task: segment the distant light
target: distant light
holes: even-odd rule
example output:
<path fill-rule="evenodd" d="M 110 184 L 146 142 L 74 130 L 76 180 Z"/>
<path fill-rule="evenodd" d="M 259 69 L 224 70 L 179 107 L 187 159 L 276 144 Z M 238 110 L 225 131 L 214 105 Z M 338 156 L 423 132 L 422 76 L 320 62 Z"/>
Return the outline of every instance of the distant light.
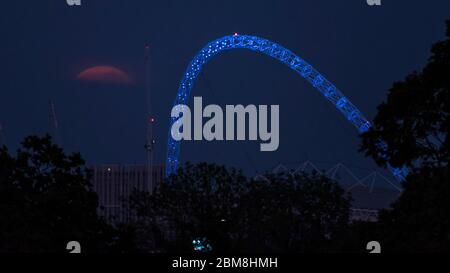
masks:
<path fill-rule="evenodd" d="M 156 121 L 154 117 L 151 117 L 150 120 L 151 123 L 154 123 Z"/>
<path fill-rule="evenodd" d="M 233 36 L 238 36 L 238 33 L 236 31 Z"/>
<path fill-rule="evenodd" d="M 110 166 L 109 168 L 108 166 L 107 171 L 110 172 L 111 170 Z"/>

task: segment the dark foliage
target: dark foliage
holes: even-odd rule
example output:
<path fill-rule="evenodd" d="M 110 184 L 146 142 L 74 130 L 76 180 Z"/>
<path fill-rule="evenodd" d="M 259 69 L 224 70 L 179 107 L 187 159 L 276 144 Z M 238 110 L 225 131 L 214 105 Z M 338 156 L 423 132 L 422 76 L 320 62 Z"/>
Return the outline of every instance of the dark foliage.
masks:
<path fill-rule="evenodd" d="M 151 196 L 145 193 L 136 192 L 131 199 L 131 205 L 141 217 L 141 233 L 152 237 L 147 239 L 150 245 L 143 245 L 142 249 L 156 248 L 160 251 L 178 251 L 189 252 L 193 250 L 192 240 L 205 237 L 215 252 L 280 252 L 333 251 L 333 246 L 337 245 L 335 239 L 348 225 L 349 199 L 344 196 L 344 192 L 337 184 L 319 176 L 302 174 L 292 175 L 285 173 L 274 175 L 268 175 L 263 180 L 249 180 L 238 171 L 215 165 L 203 163 L 195 165 L 187 164 L 161 186 L 157 193 Z"/>
<path fill-rule="evenodd" d="M 53 144 L 49 136 L 43 137 L 29 136 L 23 141 L 22 146 L 17 152 L 16 156 L 11 156 L 5 146 L 0 149 L 0 252 L 66 252 L 66 245 L 68 241 L 79 241 L 82 245 L 82 252 L 97 251 L 106 251 L 115 247 L 113 237 L 118 235 L 116 231 L 109 226 L 97 216 L 97 196 L 91 187 L 89 173 L 85 166 L 83 160 L 79 154 L 65 155 L 61 148 Z"/>
<path fill-rule="evenodd" d="M 448 166 L 450 155 L 450 140 L 448 135 L 450 127 L 450 21 L 447 21 L 447 39 L 434 45 L 431 50 L 432 55 L 424 69 L 420 72 L 414 72 L 403 81 L 395 83 L 389 92 L 387 100 L 378 107 L 378 113 L 374 122 L 374 128 L 362 135 L 362 144 L 361 149 L 383 166 L 388 160 L 380 155 L 381 151 L 377 146 L 378 139 L 384 140 L 389 146 L 387 153 L 390 163 L 396 167 L 405 164 L 410 167 L 411 173 L 403 184 L 404 190 L 400 198 L 393 204 L 391 209 L 381 211 L 378 223 L 363 231 L 364 235 L 370 229 L 373 238 L 379 238 L 380 242 L 384 245 L 383 249 L 388 252 L 450 252 L 450 170 Z"/>
<path fill-rule="evenodd" d="M 380 164 L 385 165 L 388 158 L 392 166 L 401 166 L 405 164 L 410 167 L 419 168 L 424 166 L 437 167 L 447 166 L 450 159 L 450 141 L 448 133 L 450 128 L 450 39 L 447 39 L 432 46 L 432 55 L 424 69 L 420 72 L 415 72 L 408 76 L 404 81 L 396 82 L 390 90 L 386 101 L 378 107 L 378 112 L 374 120 L 373 128 L 366 133 L 362 135 L 362 143 L 361 150 L 373 158 Z M 383 152 L 377 144 L 380 138 L 388 144 L 387 157 L 382 156 Z M 450 20 L 448 23 L 447 37 L 450 38 Z"/>

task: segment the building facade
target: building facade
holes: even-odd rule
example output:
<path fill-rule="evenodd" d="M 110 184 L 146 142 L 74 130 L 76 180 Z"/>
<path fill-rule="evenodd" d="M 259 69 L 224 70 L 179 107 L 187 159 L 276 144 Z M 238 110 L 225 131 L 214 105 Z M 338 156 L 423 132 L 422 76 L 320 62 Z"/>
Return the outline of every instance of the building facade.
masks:
<path fill-rule="evenodd" d="M 99 214 L 104 217 L 109 221 L 113 223 L 125 223 L 135 218 L 130 210 L 126 200 L 134 190 L 145 191 L 152 193 L 158 185 L 163 182 L 165 169 L 163 165 L 159 165 L 153 166 L 153 172 L 152 177 L 148 177 L 148 173 L 146 165 L 99 165 L 95 166 L 89 166 L 93 173 L 92 180 L 93 187 L 97 194 L 99 199 Z"/>

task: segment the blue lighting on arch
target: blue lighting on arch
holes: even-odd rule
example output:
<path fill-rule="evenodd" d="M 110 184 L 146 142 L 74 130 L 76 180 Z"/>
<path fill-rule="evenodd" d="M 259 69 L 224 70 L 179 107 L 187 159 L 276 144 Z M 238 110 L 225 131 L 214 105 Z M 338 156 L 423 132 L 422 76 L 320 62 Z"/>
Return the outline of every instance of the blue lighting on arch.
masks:
<path fill-rule="evenodd" d="M 190 63 L 180 84 L 174 105 L 183 104 L 187 104 L 194 83 L 204 65 L 213 57 L 224 51 L 235 49 L 247 49 L 265 54 L 274 58 L 280 61 L 298 73 L 304 78 L 341 112 L 349 122 L 355 126 L 359 133 L 366 132 L 372 125 L 353 104 L 330 82 L 307 62 L 287 49 L 280 45 L 269 40 L 254 36 L 233 34 L 235 35 L 222 37 L 209 43 L 197 53 Z M 168 147 L 166 165 L 166 175 L 168 176 L 176 171 L 179 164 L 180 142 L 174 140 L 171 136 L 170 129 L 177 118 L 171 118 L 170 123 L 168 141 Z M 397 180 L 403 181 L 407 175 L 408 171 L 406 167 L 398 168 L 387 166 Z"/>

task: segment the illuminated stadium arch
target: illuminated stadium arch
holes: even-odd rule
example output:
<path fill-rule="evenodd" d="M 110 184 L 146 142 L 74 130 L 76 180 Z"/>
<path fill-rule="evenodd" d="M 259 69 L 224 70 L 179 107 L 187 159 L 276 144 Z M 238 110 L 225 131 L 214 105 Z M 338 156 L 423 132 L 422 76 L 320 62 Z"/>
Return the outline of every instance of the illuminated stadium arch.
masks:
<path fill-rule="evenodd" d="M 348 121 L 355 126 L 360 133 L 366 132 L 371 126 L 371 124 L 356 107 L 338 89 L 307 62 L 284 47 L 278 44 L 268 40 L 254 36 L 233 34 L 235 35 L 222 37 L 209 43 L 197 53 L 190 63 L 180 84 L 174 104 L 174 105 L 187 104 L 193 85 L 204 65 L 213 57 L 224 51 L 235 49 L 247 49 L 265 54 L 278 60 L 288 66 L 302 76 L 343 114 Z M 179 164 L 180 146 L 180 142 L 173 139 L 170 132 L 170 129 L 177 118 L 173 117 L 170 122 L 167 150 L 166 169 L 166 175 L 168 176 L 177 170 Z M 390 170 L 396 179 L 402 181 L 406 176 L 408 171 L 406 167 L 398 168 L 388 166 Z M 386 150 L 386 144 L 380 140 L 380 146 Z"/>

